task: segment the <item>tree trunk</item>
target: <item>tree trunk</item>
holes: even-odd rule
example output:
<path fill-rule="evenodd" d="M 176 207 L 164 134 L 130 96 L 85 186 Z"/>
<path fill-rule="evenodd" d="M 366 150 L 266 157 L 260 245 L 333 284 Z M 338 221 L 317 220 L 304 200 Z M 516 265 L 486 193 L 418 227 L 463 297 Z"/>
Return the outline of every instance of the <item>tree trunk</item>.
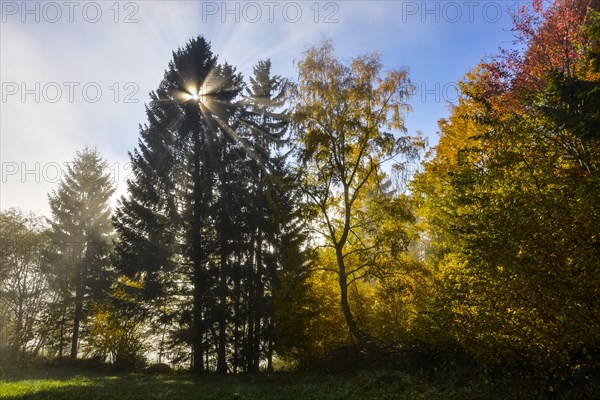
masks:
<path fill-rule="evenodd" d="M 252 353 L 253 355 L 251 372 L 259 372 L 260 354 L 261 330 L 264 289 L 262 283 L 262 264 L 263 260 L 262 255 L 262 229 L 259 225 L 258 230 L 256 248 L 256 272 L 255 279 L 253 283 L 256 295 L 254 309 L 254 339 L 251 345 L 253 346 Z"/>
<path fill-rule="evenodd" d="M 220 165 L 220 195 L 221 199 L 220 234 L 220 266 L 219 289 L 219 326 L 217 356 L 217 374 L 227 374 L 226 348 L 227 340 L 226 334 L 227 314 L 227 249 L 226 230 L 228 226 L 227 221 L 226 193 L 225 192 L 225 175 L 224 166 Z"/>
<path fill-rule="evenodd" d="M 72 334 L 70 358 L 76 359 L 78 354 L 78 346 L 80 327 L 80 322 L 82 318 L 84 295 L 84 286 L 83 282 L 86 274 L 85 271 L 84 261 L 80 260 L 77 266 L 76 285 L 74 319 Z"/>
<path fill-rule="evenodd" d="M 202 331 L 203 327 L 202 320 L 202 309 L 203 305 L 202 298 L 202 279 L 201 264 L 194 263 L 194 280 L 193 303 L 192 328 L 192 371 L 195 373 L 200 373 L 204 371 L 203 362 L 203 340 Z"/>
<path fill-rule="evenodd" d="M 240 248 L 242 242 L 241 233 L 237 240 L 237 248 L 238 246 L 235 265 L 236 270 L 235 274 L 233 300 L 234 298 L 234 309 L 233 313 L 234 317 L 233 360 L 233 373 L 238 374 L 238 367 L 243 366 L 240 362 L 240 334 L 241 318 L 242 313 L 241 310 L 241 274 L 242 252 Z"/>
<path fill-rule="evenodd" d="M 254 276 L 255 262 L 255 242 L 256 238 L 255 233 L 253 230 L 250 240 L 250 253 L 248 257 L 249 261 L 247 265 L 246 287 L 247 293 L 245 323 L 247 328 L 245 345 L 244 350 L 245 360 L 244 368 L 247 373 L 251 369 L 252 349 L 252 345 L 254 338 L 254 324 L 253 320 L 254 316 L 255 298 Z"/>
<path fill-rule="evenodd" d="M 267 372 L 272 374 L 273 370 L 273 355 L 274 351 L 273 334 L 273 325 L 272 321 L 273 315 L 269 320 L 269 328 L 268 341 L 267 368 Z"/>
<path fill-rule="evenodd" d="M 78 350 L 79 331 L 80 325 L 80 317 L 82 309 L 81 304 L 77 299 L 76 302 L 74 320 L 71 339 L 71 343 L 70 358 L 75 359 L 77 358 Z"/>
<path fill-rule="evenodd" d="M 203 151 L 203 131 L 200 127 L 194 143 L 194 156 L 195 160 L 194 165 L 193 209 L 192 224 L 192 252 L 193 274 L 193 302 L 192 325 L 192 371 L 195 373 L 203 372 L 204 368 L 203 360 L 202 315 L 203 301 L 202 297 L 203 293 L 203 260 L 204 256 L 202 246 L 202 237 L 201 228 L 203 212 L 202 202 L 203 198 L 202 194 L 204 178 L 205 165 L 201 166 Z"/>
<path fill-rule="evenodd" d="M 217 361 L 217 373 L 226 375 L 227 371 L 226 348 L 227 338 L 226 334 L 227 314 L 227 306 L 226 301 L 227 285 L 226 281 L 227 277 L 226 270 L 226 254 L 222 249 L 221 254 L 219 292 L 219 329 L 218 338 Z M 225 245 L 225 240 L 221 239 L 221 246 Z"/>
<path fill-rule="evenodd" d="M 336 246 L 336 256 L 339 272 L 340 302 L 343 314 L 351 335 L 357 339 L 360 346 L 364 346 L 366 347 L 370 345 L 372 341 L 368 335 L 360 329 L 352 312 L 349 304 L 348 295 L 348 289 L 347 276 L 343 254 L 343 245 L 348 235 L 344 234 L 340 242 Z"/>

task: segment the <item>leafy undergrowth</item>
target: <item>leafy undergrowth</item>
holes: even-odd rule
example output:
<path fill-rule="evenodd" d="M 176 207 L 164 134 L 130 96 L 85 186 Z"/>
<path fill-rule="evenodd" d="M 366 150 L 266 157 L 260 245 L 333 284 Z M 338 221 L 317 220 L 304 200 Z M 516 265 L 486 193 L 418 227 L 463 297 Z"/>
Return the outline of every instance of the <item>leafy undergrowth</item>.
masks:
<path fill-rule="evenodd" d="M 253 376 L 236 376 L 220 377 L 209 375 L 199 377 L 183 376 L 157 376 L 135 375 L 111 376 L 60 370 L 30 370 L 0 369 L 0 399 L 20 399 L 77 400 L 112 399 L 129 400 L 170 399 L 185 400 L 189 399 L 224 400 L 278 399 L 282 400 L 307 399 L 329 400 L 334 399 L 411 399 L 497 399 L 485 385 L 474 386 L 470 383 L 458 388 L 451 385 L 432 384 L 414 376 L 396 372 L 377 372 L 363 373 L 353 376 L 334 376 L 287 373 Z"/>

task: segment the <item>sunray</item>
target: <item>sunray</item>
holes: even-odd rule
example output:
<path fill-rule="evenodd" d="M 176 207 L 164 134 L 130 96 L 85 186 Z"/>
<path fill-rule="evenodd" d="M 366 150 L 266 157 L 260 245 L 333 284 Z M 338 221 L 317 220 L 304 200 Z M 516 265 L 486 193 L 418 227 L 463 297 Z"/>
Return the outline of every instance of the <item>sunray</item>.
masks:
<path fill-rule="evenodd" d="M 149 105 L 150 107 L 154 107 L 167 104 L 171 104 L 173 101 L 172 99 L 168 98 L 160 98 L 150 101 Z"/>
<path fill-rule="evenodd" d="M 249 156 L 255 161 L 256 161 L 261 168 L 262 169 L 268 172 L 268 166 L 264 162 L 264 161 L 254 150 L 245 139 L 240 138 L 238 134 L 232 128 L 219 118 L 215 116 L 214 118 L 222 129 L 235 141 L 241 144 L 244 149 Z"/>
<path fill-rule="evenodd" d="M 172 133 L 179 129 L 179 128 L 185 117 L 185 113 L 181 110 L 179 110 L 177 118 L 170 124 L 169 123 L 168 131 Z"/>
<path fill-rule="evenodd" d="M 181 90 L 177 89 L 173 90 L 171 94 L 170 94 L 174 101 L 181 104 L 184 104 L 190 101 L 190 100 L 194 100 L 194 94 L 197 93 L 197 92 L 194 87 L 190 87 L 185 90 Z"/>
<path fill-rule="evenodd" d="M 241 118 L 241 122 L 248 127 L 258 132 L 263 136 L 277 144 L 282 144 L 286 141 L 283 139 L 278 139 L 276 134 L 286 131 L 284 127 L 280 132 L 276 132 L 275 134 L 271 133 L 267 128 L 262 127 L 251 121 L 246 120 Z"/>
<path fill-rule="evenodd" d="M 174 89 L 170 91 L 167 98 L 160 98 L 151 102 L 151 106 L 179 105 L 179 113 L 167 129 L 171 132 L 177 131 L 185 118 L 185 112 L 180 107 L 192 102 L 197 103 L 201 115 L 209 126 L 215 121 L 221 130 L 235 142 L 239 143 L 246 154 L 257 163 L 260 168 L 268 172 L 269 168 L 264 160 L 265 148 L 259 143 L 250 144 L 248 140 L 239 136 L 237 132 L 223 120 L 216 115 L 216 104 L 230 105 L 241 108 L 250 104 L 242 100 L 234 103 L 220 99 L 217 95 L 234 91 L 234 87 L 221 87 L 222 79 L 213 67 L 209 72 L 200 86 L 193 82 L 185 83 L 184 89 Z M 271 140 L 275 139 L 271 133 L 254 123 L 241 119 L 241 123 Z M 264 111 L 265 116 L 276 116 L 276 114 Z M 208 156 L 211 160 L 215 156 L 208 151 Z M 239 153 L 236 157 L 243 158 Z"/>

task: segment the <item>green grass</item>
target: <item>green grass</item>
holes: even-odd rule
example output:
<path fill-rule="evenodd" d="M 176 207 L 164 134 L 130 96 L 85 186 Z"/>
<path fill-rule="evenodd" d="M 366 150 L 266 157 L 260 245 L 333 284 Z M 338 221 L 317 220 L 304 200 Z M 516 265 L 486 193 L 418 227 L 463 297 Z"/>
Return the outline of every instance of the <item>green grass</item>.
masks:
<path fill-rule="evenodd" d="M 491 399 L 490 394 L 471 388 L 435 387 L 424 381 L 412 376 L 396 372 L 364 373 L 351 377 L 284 373 L 271 375 L 247 376 L 229 376 L 225 377 L 211 376 L 194 377 L 186 376 L 160 376 L 156 377 L 141 375 L 110 376 L 60 370 L 32 370 L 0 369 L 0 399 L 94 400 L 99 399 L 140 400 L 162 399 L 191 400 L 252 400 L 256 399 L 273 400 L 317 399 L 321 400 L 348 399 L 382 400 L 387 399 Z"/>

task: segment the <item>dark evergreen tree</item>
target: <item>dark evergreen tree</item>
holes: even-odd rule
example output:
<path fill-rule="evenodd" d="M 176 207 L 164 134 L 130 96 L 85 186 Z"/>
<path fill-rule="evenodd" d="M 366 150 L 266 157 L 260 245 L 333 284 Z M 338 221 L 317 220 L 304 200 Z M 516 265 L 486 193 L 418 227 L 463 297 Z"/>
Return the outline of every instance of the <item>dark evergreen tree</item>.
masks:
<path fill-rule="evenodd" d="M 115 224 L 120 238 L 117 248 L 123 272 L 143 278 L 148 299 L 160 300 L 174 294 L 190 293 L 191 305 L 178 310 L 178 319 L 183 330 L 175 335 L 192 345 L 192 367 L 197 372 L 204 369 L 204 355 L 208 355 L 206 347 L 207 333 L 211 331 L 210 320 L 215 313 L 213 295 L 218 294 L 221 307 L 226 293 L 222 284 L 215 294 L 214 287 L 216 277 L 222 282 L 227 275 L 225 257 L 219 263 L 219 268 L 215 268 L 214 251 L 225 253 L 224 238 L 216 229 L 226 225 L 224 209 L 217 200 L 223 199 L 225 175 L 224 156 L 229 137 L 230 124 L 236 109 L 233 101 L 242 87 L 242 78 L 230 65 L 219 65 L 208 44 L 201 36 L 172 54 L 173 58 L 157 91 L 151 94 L 152 101 L 147 108 L 148 124 L 140 129 L 139 149 L 131 155 L 134 177 L 129 183 L 129 197 L 122 200 L 115 219 Z M 220 372 L 227 372 L 226 360 L 223 355 L 220 360 Z M 218 313 L 218 320 L 222 322 L 226 315 L 224 310 Z M 220 354 L 225 347 L 220 344 Z"/>
<path fill-rule="evenodd" d="M 176 347 L 184 344 L 191 347 L 191 365 L 196 372 L 208 369 L 227 374 L 229 370 L 258 371 L 261 360 L 268 359 L 270 366 L 274 347 L 274 323 L 273 296 L 281 263 L 278 253 L 283 235 L 283 224 L 291 221 L 292 197 L 286 191 L 291 187 L 285 163 L 285 156 L 280 154 L 287 126 L 287 117 L 283 110 L 287 82 L 280 77 L 271 75 L 271 61 L 258 62 L 246 96 L 241 95 L 244 85 L 242 76 L 229 64 L 219 64 L 206 41 L 200 36 L 175 53 L 165 76 L 147 109 L 148 123 L 140 129 L 139 147 L 131 155 L 134 177 L 129 183 L 129 196 L 122 199 L 114 221 L 119 235 L 117 251 L 122 272 L 143 280 L 147 300 L 155 303 L 155 319 L 164 330 L 168 327 L 171 344 Z M 185 350 L 175 359 L 182 362 L 186 357 Z"/>
<path fill-rule="evenodd" d="M 248 130 L 248 139 L 251 158 L 249 165 L 248 190 L 251 207 L 247 223 L 250 234 L 250 256 L 247 268 L 247 292 L 246 311 L 247 337 L 245 343 L 245 367 L 247 371 L 258 372 L 261 358 L 266 355 L 269 366 L 273 351 L 272 302 L 272 292 L 277 279 L 276 242 L 282 224 L 276 213 L 283 198 L 281 190 L 284 176 L 287 172 L 285 166 L 285 157 L 278 153 L 285 143 L 285 135 L 288 124 L 288 116 L 284 108 L 287 94 L 288 81 L 271 73 L 271 60 L 258 61 L 254 69 L 246 95 L 242 101 L 245 106 L 245 113 L 242 119 L 245 126 Z"/>

